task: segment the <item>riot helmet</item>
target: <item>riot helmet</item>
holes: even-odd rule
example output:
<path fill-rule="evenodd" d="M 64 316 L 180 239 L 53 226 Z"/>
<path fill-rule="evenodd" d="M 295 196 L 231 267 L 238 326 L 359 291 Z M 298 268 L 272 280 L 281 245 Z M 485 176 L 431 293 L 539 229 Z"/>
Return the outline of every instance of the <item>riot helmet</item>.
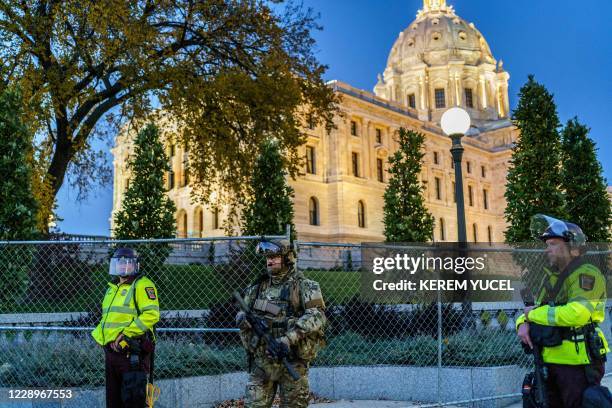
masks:
<path fill-rule="evenodd" d="M 558 238 L 562 239 L 566 242 L 573 248 L 580 248 L 586 245 L 587 238 L 580 227 L 578 225 L 543 214 L 537 214 L 531 218 L 530 230 L 534 238 L 545 242 L 547 240 L 551 238 Z"/>
<path fill-rule="evenodd" d="M 139 264 L 137 252 L 130 248 L 118 248 L 114 253 L 110 261 L 109 274 L 113 276 L 125 277 L 137 275 L 139 272 Z"/>

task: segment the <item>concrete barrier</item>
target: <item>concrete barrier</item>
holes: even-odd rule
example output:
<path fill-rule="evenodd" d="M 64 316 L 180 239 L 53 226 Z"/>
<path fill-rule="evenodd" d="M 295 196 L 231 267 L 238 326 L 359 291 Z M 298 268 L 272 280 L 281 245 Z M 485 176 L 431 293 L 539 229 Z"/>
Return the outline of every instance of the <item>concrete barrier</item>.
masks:
<path fill-rule="evenodd" d="M 309 378 L 312 391 L 318 395 L 330 399 L 385 400 L 437 402 L 439 397 L 441 401 L 454 401 L 519 392 L 525 369 L 515 366 L 464 368 L 444 367 L 438 375 L 437 367 L 385 366 L 346 366 L 342 367 L 315 367 L 311 369 Z M 243 396 L 248 374 L 240 372 L 220 375 L 163 380 L 157 382 L 161 389 L 161 395 L 155 406 L 159 408 L 197 408 L 212 407 L 216 402 L 239 398 Z M 74 389 L 74 398 L 60 402 L 37 403 L 27 402 L 20 403 L 6 402 L 7 389 L 0 389 L 0 408 L 35 408 L 77 407 L 100 408 L 105 407 L 104 388 L 94 389 Z M 516 398 L 482 403 L 483 407 L 503 407 L 516 401 Z M 438 381 L 440 381 L 440 395 L 438 395 Z"/>

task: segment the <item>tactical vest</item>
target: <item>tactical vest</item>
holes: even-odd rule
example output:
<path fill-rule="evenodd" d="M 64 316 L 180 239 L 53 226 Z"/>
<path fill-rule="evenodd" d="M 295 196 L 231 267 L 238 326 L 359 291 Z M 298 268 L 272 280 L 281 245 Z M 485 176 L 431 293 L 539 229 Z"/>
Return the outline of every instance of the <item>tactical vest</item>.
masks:
<path fill-rule="evenodd" d="M 288 330 L 293 329 L 296 323 L 304 313 L 305 307 L 301 289 L 302 277 L 293 276 L 281 284 L 272 285 L 267 281 L 259 282 L 249 290 L 250 294 L 249 305 L 254 314 L 258 317 L 265 319 L 273 337 L 278 338 L 284 336 Z M 311 361 L 325 344 L 323 331 L 319 333 L 313 333 L 292 346 L 290 360 L 296 360 Z M 249 342 L 257 355 L 264 356 L 266 347 L 260 339 L 250 337 Z"/>
<path fill-rule="evenodd" d="M 254 291 L 255 294 L 250 301 L 250 308 L 257 316 L 266 320 L 271 330 L 272 335 L 276 338 L 283 336 L 299 316 L 303 315 L 304 309 L 300 293 L 300 278 L 292 278 L 280 285 L 271 285 L 267 282 L 258 283 Z"/>

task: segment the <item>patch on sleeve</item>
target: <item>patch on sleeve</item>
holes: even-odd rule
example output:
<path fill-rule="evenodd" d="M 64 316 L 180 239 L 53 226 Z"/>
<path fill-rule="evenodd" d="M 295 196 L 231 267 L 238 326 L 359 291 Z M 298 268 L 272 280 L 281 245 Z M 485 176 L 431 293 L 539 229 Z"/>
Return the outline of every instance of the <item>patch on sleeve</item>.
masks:
<path fill-rule="evenodd" d="M 594 287 L 595 281 L 595 277 L 585 274 L 581 274 L 580 277 L 580 285 L 581 289 L 588 291 L 592 290 Z"/>
<path fill-rule="evenodd" d="M 318 298 L 316 299 L 312 299 L 308 301 L 305 303 L 305 307 L 306 309 L 315 308 L 325 308 L 325 306 L 324 302 L 322 298 Z"/>
<path fill-rule="evenodd" d="M 155 288 L 151 287 L 146 287 L 145 290 L 149 299 L 154 300 L 156 300 L 156 297 Z"/>

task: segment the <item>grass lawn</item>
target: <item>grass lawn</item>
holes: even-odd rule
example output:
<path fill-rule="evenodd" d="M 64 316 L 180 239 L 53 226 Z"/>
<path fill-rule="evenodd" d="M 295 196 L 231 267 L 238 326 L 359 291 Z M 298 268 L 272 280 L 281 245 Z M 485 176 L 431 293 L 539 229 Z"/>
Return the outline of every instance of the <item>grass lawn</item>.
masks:
<path fill-rule="evenodd" d="M 224 276 L 224 268 L 205 265 L 167 265 L 162 278 L 153 278 L 158 288 L 161 310 L 193 310 L 206 309 L 217 303 L 229 302 L 233 291 L 247 286 L 248 279 Z M 106 266 L 96 266 L 91 269 L 89 281 L 81 280 L 64 281 L 56 279 L 46 293 L 47 300 L 40 296 L 33 298 L 26 297 L 22 303 L 4 313 L 86 312 L 98 310 L 109 280 Z M 329 271 L 306 271 L 305 275 L 320 282 L 326 301 L 336 303 L 345 302 L 359 292 L 359 272 Z M 71 294 L 57 297 L 56 293 Z M 240 284 L 232 284 L 233 281 L 244 282 Z"/>
<path fill-rule="evenodd" d="M 165 265 L 162 277 L 153 277 L 158 289 L 162 310 L 197 310 L 210 308 L 212 305 L 229 301 L 233 291 L 247 286 L 250 278 L 229 273 L 223 266 L 196 265 Z M 71 272 L 72 280 L 55 279 L 44 292 L 46 296 L 26 296 L 20 305 L 1 313 L 29 313 L 82 312 L 99 311 L 101 301 L 106 290 L 109 278 L 106 265 L 91 266 L 87 272 Z M 326 303 L 331 304 L 344 304 L 360 292 L 360 271 L 336 271 L 306 270 L 303 275 L 320 283 Z M 479 292 L 469 294 L 472 301 L 504 301 L 511 300 L 512 292 Z M 376 296 L 377 302 L 390 304 L 406 302 L 406 294 L 386 292 Z M 513 279 L 509 276 L 497 275 L 473 276 L 474 279 Z M 612 282 L 608 281 L 608 286 L 612 286 Z"/>

